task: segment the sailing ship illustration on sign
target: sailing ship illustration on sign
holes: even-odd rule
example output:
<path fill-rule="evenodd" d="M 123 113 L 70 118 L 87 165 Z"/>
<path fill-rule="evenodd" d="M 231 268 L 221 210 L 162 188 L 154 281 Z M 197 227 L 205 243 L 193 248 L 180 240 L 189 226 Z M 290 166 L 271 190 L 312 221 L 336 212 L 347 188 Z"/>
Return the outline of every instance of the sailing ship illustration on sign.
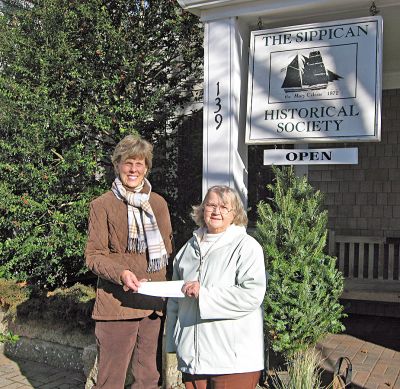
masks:
<path fill-rule="evenodd" d="M 286 93 L 289 92 L 303 91 L 312 89 L 315 90 L 327 88 L 329 82 L 335 81 L 344 78 L 328 70 L 324 65 L 320 51 L 311 51 L 308 57 L 302 54 L 302 59 L 299 60 L 299 55 L 297 54 L 287 67 L 286 74 L 282 87 Z"/>

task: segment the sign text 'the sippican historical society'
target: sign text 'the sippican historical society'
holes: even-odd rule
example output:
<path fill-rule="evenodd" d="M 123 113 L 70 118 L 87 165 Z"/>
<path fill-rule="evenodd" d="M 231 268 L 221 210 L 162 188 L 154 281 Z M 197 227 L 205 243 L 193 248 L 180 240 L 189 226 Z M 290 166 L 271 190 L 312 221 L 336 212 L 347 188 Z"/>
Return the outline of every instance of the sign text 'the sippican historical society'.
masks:
<path fill-rule="evenodd" d="M 377 16 L 361 18 L 283 27 L 264 30 L 256 30 L 251 32 L 249 79 L 246 142 L 258 144 L 366 141 L 380 141 L 380 117 L 382 46 L 382 18 Z"/>

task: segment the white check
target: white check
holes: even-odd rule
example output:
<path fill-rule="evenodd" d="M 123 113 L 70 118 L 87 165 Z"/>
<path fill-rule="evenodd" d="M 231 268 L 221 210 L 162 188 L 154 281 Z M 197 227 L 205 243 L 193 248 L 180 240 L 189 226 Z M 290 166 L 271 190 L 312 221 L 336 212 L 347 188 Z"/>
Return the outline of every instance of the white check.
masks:
<path fill-rule="evenodd" d="M 165 297 L 185 297 L 181 290 L 184 283 L 183 279 L 178 281 L 168 281 L 152 282 L 154 281 L 148 282 L 141 282 L 141 286 L 138 289 L 138 293 L 152 296 Z"/>

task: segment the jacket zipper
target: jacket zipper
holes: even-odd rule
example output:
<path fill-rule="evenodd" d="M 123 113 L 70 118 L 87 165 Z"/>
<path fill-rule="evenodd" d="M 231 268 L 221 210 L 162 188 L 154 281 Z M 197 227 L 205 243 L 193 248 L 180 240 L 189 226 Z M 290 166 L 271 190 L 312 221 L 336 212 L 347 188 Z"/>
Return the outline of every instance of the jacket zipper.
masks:
<path fill-rule="evenodd" d="M 198 329 L 198 324 L 197 324 L 200 318 L 199 315 L 199 303 L 198 298 L 196 302 L 197 306 L 196 315 L 195 334 L 195 357 L 196 365 L 195 370 L 196 372 L 199 362 L 199 348 Z M 198 272 L 199 272 L 198 276 L 198 280 L 200 284 L 201 277 L 201 274 L 203 259 L 200 248 L 199 246 L 199 250 L 200 262 Z"/>

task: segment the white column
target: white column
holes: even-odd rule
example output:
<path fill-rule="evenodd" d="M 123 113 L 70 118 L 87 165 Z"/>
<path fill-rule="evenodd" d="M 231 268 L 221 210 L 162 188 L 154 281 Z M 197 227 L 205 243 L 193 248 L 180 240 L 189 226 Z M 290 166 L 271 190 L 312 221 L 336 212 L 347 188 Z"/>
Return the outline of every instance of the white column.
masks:
<path fill-rule="evenodd" d="M 210 186 L 220 184 L 227 185 L 237 190 L 240 194 L 246 207 L 247 204 L 247 147 L 244 143 L 246 105 L 248 54 L 248 27 L 240 22 L 238 18 L 233 17 L 219 20 L 205 22 L 205 37 L 204 92 L 203 159 L 203 197 Z"/>

